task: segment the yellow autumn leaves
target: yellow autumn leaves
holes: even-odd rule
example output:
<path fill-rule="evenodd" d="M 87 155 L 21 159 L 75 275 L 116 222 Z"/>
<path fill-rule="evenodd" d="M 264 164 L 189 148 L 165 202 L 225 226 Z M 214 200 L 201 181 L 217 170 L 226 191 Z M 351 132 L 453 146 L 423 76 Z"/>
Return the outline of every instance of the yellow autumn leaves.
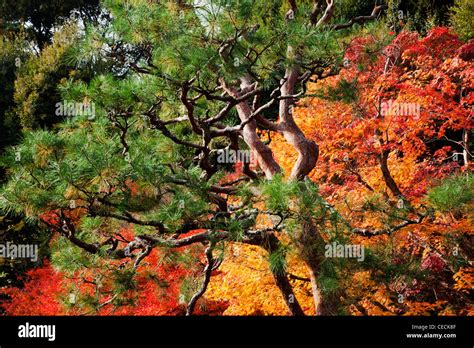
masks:
<path fill-rule="evenodd" d="M 275 283 L 269 268 L 268 255 L 261 247 L 237 243 L 228 243 L 224 260 L 220 268 L 221 273 L 212 277 L 208 290 L 205 295 L 207 299 L 227 302 L 229 306 L 223 315 L 288 315 L 288 310 L 281 294 Z M 293 279 L 291 281 L 297 299 L 307 315 L 315 315 L 310 282 Z M 293 255 L 289 254 L 287 258 L 288 266 L 288 272 L 303 278 L 307 277 L 306 267 Z"/>

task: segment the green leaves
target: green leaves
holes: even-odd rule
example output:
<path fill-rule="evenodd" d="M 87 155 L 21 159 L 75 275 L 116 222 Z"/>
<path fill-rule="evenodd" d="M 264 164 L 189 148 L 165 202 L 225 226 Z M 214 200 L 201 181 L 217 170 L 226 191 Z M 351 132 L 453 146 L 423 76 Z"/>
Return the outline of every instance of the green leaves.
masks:
<path fill-rule="evenodd" d="M 282 212 L 286 211 L 290 208 L 290 204 L 298 192 L 298 186 L 296 182 L 290 181 L 284 181 L 283 176 L 277 175 L 271 180 L 263 183 L 262 191 L 266 198 L 266 204 L 268 208 L 277 212 Z"/>
<path fill-rule="evenodd" d="M 16 112 L 19 116 L 23 127 L 27 129 L 39 127 L 48 127 L 56 123 L 61 120 L 55 114 L 56 103 L 60 101 L 58 93 L 56 88 L 60 81 L 68 76 L 72 68 L 65 63 L 64 58 L 67 51 L 75 43 L 78 38 L 77 26 L 72 25 L 66 25 L 55 34 L 54 41 L 51 45 L 47 46 L 43 49 L 38 57 L 33 55 L 21 66 L 16 78 L 14 100 L 16 104 Z"/>
<path fill-rule="evenodd" d="M 208 202 L 194 195 L 189 191 L 178 191 L 178 189 L 166 205 L 160 206 L 157 215 L 160 221 L 163 221 L 165 225 L 172 230 L 180 228 L 184 220 L 189 220 L 202 215 L 208 210 Z"/>
<path fill-rule="evenodd" d="M 472 14 L 474 11 L 474 3 L 469 0 L 456 0 L 454 5 L 451 10 L 451 22 L 458 35 L 463 39 L 467 41 L 474 37 L 474 22 Z"/>
<path fill-rule="evenodd" d="M 120 269 L 116 268 L 112 270 L 112 274 L 114 285 L 114 291 L 117 295 L 128 291 L 137 289 L 137 281 L 134 277 L 136 270 L 133 268 L 126 268 Z"/>
<path fill-rule="evenodd" d="M 442 212 L 447 212 L 459 214 L 467 211 L 472 206 L 474 198 L 474 175 L 471 173 L 466 173 L 464 174 L 456 175 L 442 181 L 440 185 L 433 188 L 428 192 L 428 199 L 431 205 L 436 209 Z"/>
<path fill-rule="evenodd" d="M 288 248 L 284 246 L 280 246 L 279 248 L 270 254 L 268 258 L 270 270 L 275 274 L 285 274 L 287 266 L 286 256 L 288 249 Z"/>
<path fill-rule="evenodd" d="M 74 272 L 83 270 L 84 268 L 88 268 L 92 266 L 96 260 L 97 262 L 97 256 L 92 255 L 88 254 L 84 251 L 70 243 L 70 241 L 63 237 L 60 237 L 52 244 L 51 257 L 52 262 L 55 266 L 56 269 L 69 275 L 72 275 Z M 82 234 L 81 237 L 85 237 Z"/>
<path fill-rule="evenodd" d="M 120 129 L 111 125 L 103 115 L 99 115 L 93 122 L 77 118 L 71 119 L 56 132 L 48 131 L 37 131 L 27 133 L 21 146 L 9 149 L 2 159 L 2 165 L 9 168 L 9 180 L 2 189 L 1 207 L 18 212 L 27 211 L 29 216 L 59 208 L 70 208 L 71 203 L 79 199 L 90 202 L 107 194 L 107 203 L 112 205 L 105 209 L 94 206 L 99 214 L 108 214 L 112 208 L 120 215 L 125 211 L 140 212 L 151 218 L 161 218 L 176 229 L 184 219 L 192 219 L 206 213 L 209 205 L 205 188 L 209 185 L 201 181 L 202 170 L 194 166 L 189 168 L 175 168 L 172 176 L 170 168 L 176 164 L 176 147 L 170 147 L 170 141 L 149 129 L 141 129 L 136 117 L 127 119 L 132 125 L 128 130 L 126 140 L 130 148 L 128 158 L 124 155 Z M 86 202 L 77 202 L 77 206 L 85 206 Z"/>
<path fill-rule="evenodd" d="M 353 79 L 355 80 L 349 81 L 342 79 L 338 80 L 336 86 L 334 87 L 329 86 L 324 92 L 317 93 L 317 96 L 331 101 L 342 101 L 349 104 L 358 101 L 358 85 L 357 78 Z"/>

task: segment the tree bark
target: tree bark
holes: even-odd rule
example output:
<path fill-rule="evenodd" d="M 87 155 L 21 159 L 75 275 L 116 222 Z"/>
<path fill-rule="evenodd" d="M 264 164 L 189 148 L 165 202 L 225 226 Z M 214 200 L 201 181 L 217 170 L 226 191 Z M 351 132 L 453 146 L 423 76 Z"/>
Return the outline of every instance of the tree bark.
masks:
<path fill-rule="evenodd" d="M 291 316 L 303 316 L 305 315 L 294 293 L 291 285 L 287 276 L 286 272 L 277 272 L 272 270 L 272 274 L 276 284 L 280 291 L 289 311 Z M 244 240 L 245 243 L 250 244 L 257 245 L 263 248 L 270 254 L 278 250 L 280 246 L 280 242 L 278 238 L 273 234 L 269 234 L 264 236 L 259 236 L 248 240 Z"/>
<path fill-rule="evenodd" d="M 286 272 L 278 272 L 272 271 L 273 276 L 276 284 L 279 289 L 288 308 L 292 316 L 303 316 L 305 315 L 294 293 L 291 285 L 287 276 Z M 277 237 L 273 234 L 268 236 L 268 243 L 266 249 L 270 254 L 276 251 L 279 247 L 280 243 Z"/>
<path fill-rule="evenodd" d="M 385 150 L 382 150 L 381 154 L 379 156 L 379 162 L 383 178 L 386 185 L 390 190 L 394 196 L 398 198 L 403 197 L 403 195 L 398 186 L 391 175 L 390 171 L 388 167 L 388 161 L 389 151 Z"/>
<path fill-rule="evenodd" d="M 469 132 L 467 129 L 463 129 L 462 139 L 463 145 L 464 143 L 463 152 L 464 166 L 467 168 L 469 168 Z"/>
<path fill-rule="evenodd" d="M 308 139 L 294 121 L 292 109 L 292 100 L 289 98 L 285 98 L 280 101 L 279 106 L 279 118 L 280 116 L 279 128 L 286 141 L 295 148 L 298 153 L 298 158 L 292 169 L 290 176 L 291 180 L 300 180 L 307 176 L 315 166 L 319 155 L 319 149 L 317 145 L 314 141 Z M 281 89 L 281 94 L 284 98 L 293 94 L 295 85 L 299 76 L 298 68 L 296 66 L 287 69 Z"/>
<path fill-rule="evenodd" d="M 281 169 L 279 165 L 273 157 L 273 154 L 271 149 L 261 141 L 257 133 L 257 124 L 255 120 L 248 121 L 252 112 L 250 107 L 245 100 L 236 105 L 237 112 L 241 122 L 247 122 L 242 131 L 242 136 L 245 142 L 253 152 L 258 164 L 264 173 L 267 179 L 272 179 L 274 175 L 281 172 Z M 222 83 L 224 90 L 230 95 L 235 98 L 239 98 L 240 94 L 235 88 L 228 86 L 224 83 Z"/>
<path fill-rule="evenodd" d="M 333 315 L 337 312 L 338 304 L 333 296 L 326 294 L 318 283 L 318 278 L 321 273 L 321 264 L 325 261 L 324 251 L 324 247 L 326 243 L 317 229 L 311 217 L 309 217 L 302 225 L 301 233 L 297 237 L 297 245 L 300 256 L 305 262 L 310 278 L 311 285 L 315 310 L 315 314 L 318 316 Z"/>

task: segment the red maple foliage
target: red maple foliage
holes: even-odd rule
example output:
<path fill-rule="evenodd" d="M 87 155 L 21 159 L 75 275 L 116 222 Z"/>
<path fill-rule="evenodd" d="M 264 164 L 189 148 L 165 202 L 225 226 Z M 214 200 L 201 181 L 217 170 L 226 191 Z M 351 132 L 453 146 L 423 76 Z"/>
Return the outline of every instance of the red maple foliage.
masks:
<path fill-rule="evenodd" d="M 12 299 L 2 305 L 8 315 L 26 315 L 35 316 L 33 315 L 43 316 L 60 315 L 64 313 L 57 299 L 57 295 L 61 292 L 61 284 L 63 276 L 60 272 L 56 272 L 48 261 L 45 261 L 42 267 L 32 269 L 27 272 L 27 278 L 29 279 L 25 284 L 23 288 L 6 288 L 3 292 Z"/>
<path fill-rule="evenodd" d="M 184 315 L 186 311 L 186 303 L 182 300 L 181 289 L 182 282 L 186 277 L 194 275 L 199 276 L 199 269 L 187 268 L 178 263 L 167 263 L 164 259 L 167 250 L 154 249 L 144 262 L 139 266 L 134 275 L 134 285 L 132 289 L 125 291 L 118 296 L 113 291 L 113 283 L 107 280 L 113 272 L 125 266 L 124 260 L 109 262 L 107 270 L 99 267 L 77 271 L 70 275 L 55 270 L 47 260 L 41 267 L 28 271 L 24 288 L 9 288 L 2 292 L 11 299 L 1 304 L 7 315 L 112 315 Z M 226 308 L 226 304 L 202 299 L 196 309 L 194 315 L 205 315 L 221 314 Z M 93 309 L 86 309 L 82 306 L 76 306 L 75 302 L 78 297 L 92 300 L 94 304 Z M 125 240 L 133 240 L 133 231 L 128 228 L 123 228 L 118 231 Z M 51 223 L 57 222 L 54 213 L 43 215 Z M 190 250 L 198 259 L 200 250 Z M 103 284 L 98 285 L 98 274 L 102 275 Z"/>

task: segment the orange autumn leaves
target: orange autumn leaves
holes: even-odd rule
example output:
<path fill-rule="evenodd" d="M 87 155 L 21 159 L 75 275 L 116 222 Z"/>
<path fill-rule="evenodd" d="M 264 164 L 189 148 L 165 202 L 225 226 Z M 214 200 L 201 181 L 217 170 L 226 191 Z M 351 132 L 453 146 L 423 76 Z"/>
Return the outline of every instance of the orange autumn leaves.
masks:
<path fill-rule="evenodd" d="M 224 300 L 228 306 L 223 315 L 288 315 L 288 310 L 280 292 L 276 285 L 269 269 L 268 254 L 260 247 L 238 243 L 230 243 L 227 248 L 224 260 L 220 268 L 221 273 L 212 279 L 205 297 L 212 300 Z M 296 297 L 306 315 L 315 315 L 310 282 L 293 278 L 291 281 Z M 293 255 L 288 255 L 288 271 L 292 274 L 303 278 L 307 277 L 306 267 Z"/>
<path fill-rule="evenodd" d="M 354 39 L 345 54 L 345 66 L 339 75 L 308 85 L 309 93 L 323 94 L 323 98 L 308 97 L 298 103 L 294 113 L 296 121 L 306 135 L 320 145 L 320 155 L 317 166 L 309 176 L 320 186 L 320 192 L 354 227 L 369 228 L 383 228 L 386 224 L 387 215 L 363 210 L 367 202 L 388 202 L 392 206 L 397 204 L 397 200 L 384 182 L 378 158 L 382 151 L 388 151 L 388 167 L 393 178 L 404 195 L 416 208 L 426 203 L 426 194 L 428 189 L 451 174 L 471 170 L 461 159 L 461 132 L 471 133 L 473 126 L 473 43 L 464 44 L 445 28 L 435 28 L 421 40 L 416 33 L 402 32 L 387 46 L 378 46 L 376 36 Z M 466 298 L 460 293 L 472 284 L 472 267 L 462 268 L 453 276 L 447 261 L 452 258 L 453 246 L 446 243 L 446 238 L 472 235 L 474 231 L 467 216 L 458 221 L 436 212 L 433 219 L 398 232 L 392 237 L 382 236 L 369 239 L 357 236 L 351 238 L 351 243 L 361 243 L 369 247 L 391 246 L 388 261 L 394 263 L 417 259 L 429 280 L 442 273 L 437 281 L 448 284 L 443 298 L 418 280 L 414 283 L 404 276 L 383 283 L 377 280 L 381 275 L 379 270 L 356 272 L 349 288 L 349 313 L 356 315 L 424 315 L 436 313 L 442 315 L 469 313 L 469 303 L 453 308 L 451 301 L 458 302 L 457 297 Z M 271 145 L 277 158 L 288 174 L 296 157 L 295 151 L 276 134 Z M 349 94 L 342 87 L 353 89 Z M 394 285 L 404 283 L 403 289 Z"/>

